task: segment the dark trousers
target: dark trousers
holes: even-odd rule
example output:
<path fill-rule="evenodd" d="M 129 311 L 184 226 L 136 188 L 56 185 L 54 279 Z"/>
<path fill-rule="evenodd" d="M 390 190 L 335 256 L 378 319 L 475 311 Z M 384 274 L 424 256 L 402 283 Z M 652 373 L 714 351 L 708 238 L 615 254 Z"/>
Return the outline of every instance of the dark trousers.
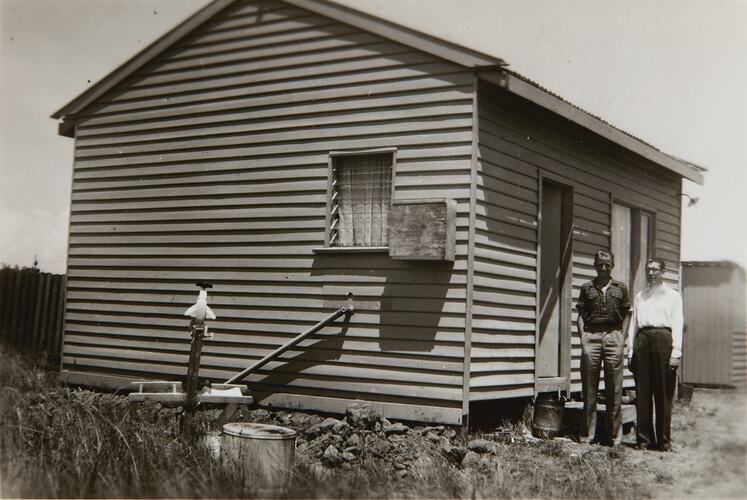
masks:
<path fill-rule="evenodd" d="M 584 400 L 584 406 L 583 410 L 584 418 L 579 435 L 581 441 L 590 442 L 594 437 L 596 428 L 597 416 L 596 407 L 601 365 L 604 364 L 605 395 L 605 432 L 609 441 L 615 444 L 620 443 L 622 439 L 621 424 L 622 424 L 621 401 L 623 377 L 623 347 L 626 339 L 618 328 L 603 332 L 582 333 L 581 340 L 582 353 L 581 362 L 582 388 Z"/>
<path fill-rule="evenodd" d="M 636 426 L 637 440 L 639 444 L 666 449 L 671 446 L 670 429 L 673 397 L 676 378 L 676 368 L 670 368 L 669 362 L 672 350 L 672 335 L 668 328 L 648 328 L 638 331 L 635 342 L 635 369 L 637 422 Z M 656 414 L 656 426 L 654 434 L 653 411 L 654 406 Z"/>

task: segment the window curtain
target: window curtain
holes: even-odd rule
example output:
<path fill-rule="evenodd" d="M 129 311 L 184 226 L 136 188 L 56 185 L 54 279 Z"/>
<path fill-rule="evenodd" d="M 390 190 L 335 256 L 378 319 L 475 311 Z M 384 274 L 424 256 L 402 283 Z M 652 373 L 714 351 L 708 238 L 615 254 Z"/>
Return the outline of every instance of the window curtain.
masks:
<path fill-rule="evenodd" d="M 343 156 L 336 159 L 336 173 L 339 215 L 337 246 L 388 246 L 388 222 L 391 200 L 392 159 L 391 154 L 380 155 Z"/>

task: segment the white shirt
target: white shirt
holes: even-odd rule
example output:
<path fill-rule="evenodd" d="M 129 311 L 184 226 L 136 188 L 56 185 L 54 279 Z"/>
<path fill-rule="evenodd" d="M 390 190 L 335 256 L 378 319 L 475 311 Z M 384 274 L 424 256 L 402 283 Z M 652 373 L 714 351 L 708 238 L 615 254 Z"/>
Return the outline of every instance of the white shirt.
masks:
<path fill-rule="evenodd" d="M 636 294 L 633 305 L 633 311 L 628 332 L 628 352 L 631 357 L 636 334 L 641 327 L 667 327 L 671 328 L 673 347 L 671 357 L 680 358 L 682 354 L 682 333 L 684 321 L 682 299 L 678 292 L 663 284 L 654 288 L 648 287 Z"/>

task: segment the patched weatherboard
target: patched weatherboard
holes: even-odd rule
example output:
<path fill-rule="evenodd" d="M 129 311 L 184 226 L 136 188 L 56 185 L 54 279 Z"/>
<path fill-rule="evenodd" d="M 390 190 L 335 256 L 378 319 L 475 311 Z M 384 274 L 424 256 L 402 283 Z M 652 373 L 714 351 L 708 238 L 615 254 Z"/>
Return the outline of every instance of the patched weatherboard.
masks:
<path fill-rule="evenodd" d="M 389 254 L 392 259 L 411 260 L 455 261 L 456 201 L 452 199 L 424 199 L 422 200 L 400 200 L 393 202 L 389 227 Z"/>

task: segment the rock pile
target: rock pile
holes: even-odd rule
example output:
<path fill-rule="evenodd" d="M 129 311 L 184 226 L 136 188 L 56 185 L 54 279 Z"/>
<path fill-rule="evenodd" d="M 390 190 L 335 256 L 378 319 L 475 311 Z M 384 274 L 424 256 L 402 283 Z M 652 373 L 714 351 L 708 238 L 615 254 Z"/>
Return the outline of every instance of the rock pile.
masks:
<path fill-rule="evenodd" d="M 378 415 L 366 402 L 354 402 L 348 406 L 345 416 L 340 419 L 296 412 L 270 412 L 266 410 L 255 410 L 246 415 L 246 420 L 286 426 L 298 431 L 296 454 L 310 461 L 317 461 L 327 468 L 350 468 L 368 462 L 376 461 L 379 465 L 400 477 L 415 476 L 425 476 L 433 467 L 449 464 L 462 468 L 487 467 L 498 452 L 500 445 L 488 439 L 475 439 L 466 444 L 460 439 L 455 429 L 443 426 L 425 426 L 411 427 L 399 422 L 394 423 Z"/>

